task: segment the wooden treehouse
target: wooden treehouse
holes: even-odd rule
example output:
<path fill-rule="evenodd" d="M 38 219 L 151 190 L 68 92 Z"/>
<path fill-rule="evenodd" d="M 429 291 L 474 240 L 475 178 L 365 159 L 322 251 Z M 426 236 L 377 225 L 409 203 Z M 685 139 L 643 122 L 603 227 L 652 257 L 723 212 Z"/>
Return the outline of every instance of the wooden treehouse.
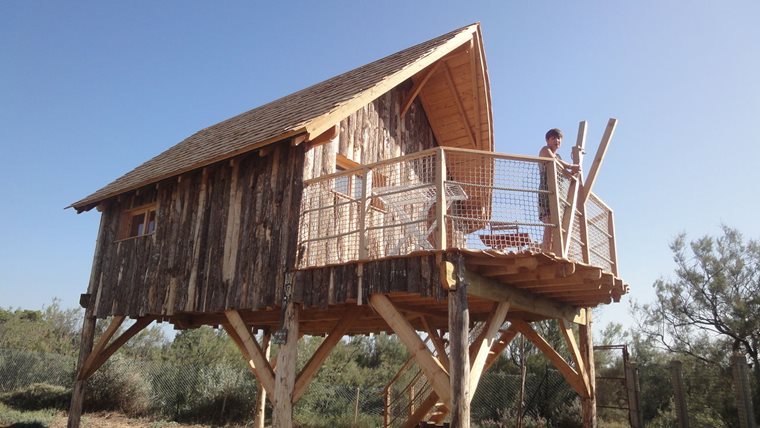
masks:
<path fill-rule="evenodd" d="M 291 427 L 292 408 L 339 339 L 345 335 L 395 332 L 413 356 L 403 370 L 419 370 L 421 385 L 405 404 L 392 400 L 393 383 L 388 386 L 385 426 L 416 426 L 422 421 L 450 421 L 452 426 L 469 426 L 469 404 L 482 374 L 518 332 L 537 345 L 583 399 L 585 425 L 595 425 L 595 391 L 590 308 L 616 301 L 628 290 L 618 275 L 612 210 L 591 190 L 616 122 L 611 119 L 589 172 L 570 176 L 549 158 L 495 153 L 489 83 L 480 29 L 478 24 L 459 29 L 241 114 L 200 131 L 71 206 L 80 212 L 98 208 L 101 220 L 90 283 L 80 302 L 86 308 L 82 345 L 68 425 L 78 427 L 85 380 L 127 340 L 151 322 L 168 322 L 181 330 L 206 325 L 224 328 L 237 344 L 274 408 L 273 426 Z M 573 358 L 566 360 L 530 327 L 533 321 L 556 319 Z M 297 342 L 302 335 L 326 336 L 322 344 L 299 373 L 296 366 Z M 580 164 L 585 142 L 585 121 L 581 123 L 573 153 Z M 93 329 L 97 318 L 111 318 L 111 324 L 96 342 Z M 276 363 L 267 358 L 270 337 L 281 344 Z M 549 201 L 550 223 L 539 220 L 540 199 Z M 117 338 L 115 332 L 127 317 L 135 322 Z"/>

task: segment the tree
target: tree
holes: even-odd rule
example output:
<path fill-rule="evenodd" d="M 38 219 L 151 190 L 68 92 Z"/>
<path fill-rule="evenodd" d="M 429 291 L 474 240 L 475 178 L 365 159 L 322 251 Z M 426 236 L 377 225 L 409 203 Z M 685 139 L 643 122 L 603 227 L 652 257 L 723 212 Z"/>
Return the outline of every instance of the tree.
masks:
<path fill-rule="evenodd" d="M 690 242 L 687 249 L 684 234 L 680 235 L 670 244 L 676 264 L 675 279 L 660 279 L 655 282 L 656 299 L 651 305 L 634 305 L 634 310 L 641 314 L 639 327 L 642 333 L 654 340 L 669 351 L 690 356 L 704 362 L 725 367 L 731 350 L 740 352 L 752 361 L 756 391 L 760 385 L 760 291 L 760 242 L 753 240 L 745 241 L 737 230 L 724 226 L 722 235 L 717 237 L 705 236 Z"/>

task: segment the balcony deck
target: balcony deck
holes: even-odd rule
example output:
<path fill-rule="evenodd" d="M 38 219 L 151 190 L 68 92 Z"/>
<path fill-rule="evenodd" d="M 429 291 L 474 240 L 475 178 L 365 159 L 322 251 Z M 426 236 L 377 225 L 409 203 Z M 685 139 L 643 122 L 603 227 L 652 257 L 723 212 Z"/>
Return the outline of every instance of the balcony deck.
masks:
<path fill-rule="evenodd" d="M 587 308 L 619 301 L 628 288 L 618 276 L 612 210 L 595 194 L 584 195 L 576 182 L 578 178 L 559 170 L 550 159 L 469 150 L 438 148 L 310 180 L 305 183 L 301 214 L 297 282 L 303 293 L 304 308 L 326 308 L 348 302 L 361 302 L 373 293 L 382 292 L 414 312 L 446 318 L 445 289 L 430 286 L 444 276 L 442 263 L 453 255 L 462 255 L 467 272 L 474 320 L 488 314 L 493 301 L 503 300 L 505 293 L 543 304 L 575 308 Z M 538 311 L 518 307 L 509 314 L 529 321 L 551 317 Z M 420 267 L 428 265 L 427 277 L 415 278 Z M 548 206 L 549 215 L 541 221 L 542 206 Z"/>

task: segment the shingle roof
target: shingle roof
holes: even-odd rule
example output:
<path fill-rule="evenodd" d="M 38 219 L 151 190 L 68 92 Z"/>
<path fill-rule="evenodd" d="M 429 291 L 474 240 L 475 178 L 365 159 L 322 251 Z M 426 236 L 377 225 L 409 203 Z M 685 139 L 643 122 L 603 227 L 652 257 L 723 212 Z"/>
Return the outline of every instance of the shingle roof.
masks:
<path fill-rule="evenodd" d="M 430 63 L 460 45 L 477 29 L 477 23 L 448 33 L 332 78 L 243 113 L 199 131 L 87 197 L 70 205 L 79 212 L 91 209 L 101 201 L 117 195 L 212 163 L 302 133 L 314 133 L 322 130 L 309 126 L 318 120 L 351 106 L 352 101 L 386 83 L 393 84 L 387 90 L 419 71 L 419 67 L 411 67 L 419 62 Z M 379 91 L 372 98 L 379 96 L 385 91 Z M 362 99 L 363 103 L 371 101 Z"/>

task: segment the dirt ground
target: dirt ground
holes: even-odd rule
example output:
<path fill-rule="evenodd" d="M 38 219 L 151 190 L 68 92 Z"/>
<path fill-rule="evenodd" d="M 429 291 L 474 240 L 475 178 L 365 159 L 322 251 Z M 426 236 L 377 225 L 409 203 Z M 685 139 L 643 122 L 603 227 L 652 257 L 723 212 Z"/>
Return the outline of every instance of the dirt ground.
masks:
<path fill-rule="evenodd" d="M 122 414 L 109 412 L 103 412 L 99 413 L 89 413 L 82 415 L 81 428 L 178 428 L 206 428 L 209 427 L 205 425 L 189 424 L 181 424 L 176 422 L 158 421 L 147 419 L 139 419 L 129 418 Z M 67 417 L 65 413 L 55 416 L 50 425 L 50 428 L 65 428 L 67 424 Z"/>

